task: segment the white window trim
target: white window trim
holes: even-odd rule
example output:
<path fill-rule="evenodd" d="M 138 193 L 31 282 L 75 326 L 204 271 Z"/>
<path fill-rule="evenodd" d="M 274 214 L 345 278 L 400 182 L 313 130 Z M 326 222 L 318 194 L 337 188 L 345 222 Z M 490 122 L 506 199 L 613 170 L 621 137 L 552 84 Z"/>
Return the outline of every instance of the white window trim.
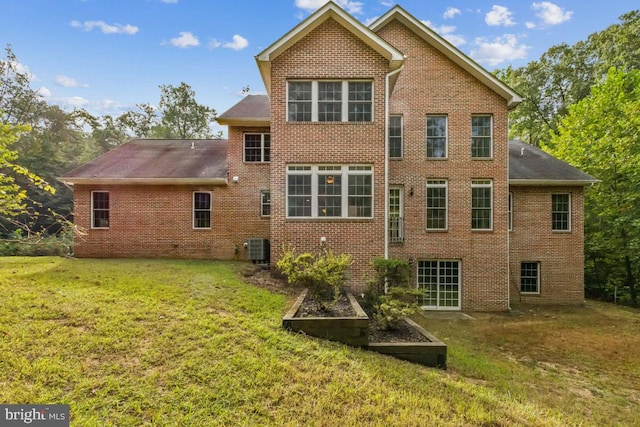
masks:
<path fill-rule="evenodd" d="M 428 231 L 448 231 L 448 204 L 449 200 L 448 193 L 448 180 L 444 179 L 431 179 L 426 181 L 425 206 L 425 229 Z M 445 228 L 429 228 L 427 225 L 427 213 L 429 209 L 428 206 L 428 195 L 427 193 L 429 188 L 445 188 Z"/>
<path fill-rule="evenodd" d="M 374 173 L 373 166 L 369 165 L 356 164 L 342 165 L 288 165 L 286 172 L 287 177 L 285 181 L 286 191 L 285 200 L 286 198 L 286 219 L 327 219 L 334 220 L 349 219 L 362 219 L 367 220 L 373 218 L 375 196 Z M 331 173 L 325 170 L 320 170 L 321 167 L 331 167 L 340 168 L 339 170 L 335 170 L 333 174 L 342 176 L 341 190 L 341 216 L 319 216 L 317 212 L 318 210 L 318 176 Z M 371 197 L 371 216 L 349 216 L 349 209 L 348 177 L 352 175 L 362 175 L 371 176 Z M 289 188 L 288 175 L 311 175 L 311 216 L 289 216 Z M 293 170 L 289 168 L 299 168 L 300 167 L 310 168 L 305 170 Z M 365 170 L 352 170 L 349 168 L 363 168 L 369 168 Z"/>
<path fill-rule="evenodd" d="M 489 228 L 471 228 L 472 231 L 488 232 L 493 231 L 493 227 L 494 223 L 493 219 L 494 213 L 494 205 L 493 200 L 494 196 L 493 185 L 493 179 L 474 179 L 472 181 L 471 188 L 486 188 L 490 188 L 490 207 Z M 472 216 L 473 214 L 473 202 L 471 201 Z M 489 183 L 485 183 L 486 180 Z"/>
<path fill-rule="evenodd" d="M 264 218 L 268 218 L 272 215 L 271 214 L 267 215 L 264 214 L 264 208 L 266 204 L 264 202 L 264 195 L 265 193 L 269 193 L 269 210 L 271 213 L 271 201 L 270 203 L 271 198 L 270 194 L 270 190 L 261 190 L 260 193 L 260 216 Z"/>
<path fill-rule="evenodd" d="M 213 220 L 213 195 L 211 191 L 192 191 L 192 230 L 207 230 L 213 228 L 211 227 Z M 209 215 L 209 227 L 196 227 L 196 220 L 195 216 L 196 211 L 195 206 L 195 202 L 196 194 L 200 194 L 205 193 L 209 194 L 209 209 L 208 207 Z M 205 211 L 205 209 L 201 209 L 198 211 Z"/>
<path fill-rule="evenodd" d="M 440 263 L 445 262 L 454 262 L 458 264 L 458 306 L 431 306 L 421 305 L 421 309 L 426 310 L 442 310 L 446 311 L 455 310 L 461 310 L 462 300 L 463 273 L 462 268 L 462 261 L 459 259 L 432 259 L 426 258 L 424 259 L 419 259 L 416 263 L 416 268 L 415 272 L 416 276 L 416 285 L 417 289 L 421 289 L 420 285 L 419 268 L 420 262 L 438 262 L 438 279 L 440 278 Z M 437 297 L 436 299 L 438 305 L 440 292 L 439 288 L 440 284 L 438 280 L 437 287 Z"/>
<path fill-rule="evenodd" d="M 513 227 L 514 213 L 513 209 L 514 207 L 514 196 L 513 192 L 509 192 L 508 195 L 508 231 L 513 231 Z"/>
<path fill-rule="evenodd" d="M 295 80 L 287 80 L 286 89 L 286 121 L 289 123 L 309 123 L 304 121 L 289 120 L 289 103 L 292 102 L 289 98 L 289 82 L 311 82 L 312 87 L 311 108 L 311 122 L 328 123 L 339 123 L 343 122 L 350 123 L 372 123 L 375 119 L 374 109 L 375 91 L 375 86 L 373 80 L 364 79 L 334 80 L 330 79 L 314 80 L 303 79 Z M 341 91 L 342 95 L 341 104 L 341 119 L 339 122 L 333 121 L 320 122 L 318 119 L 319 115 L 319 101 L 318 82 L 341 82 L 342 86 Z M 349 83 L 356 83 L 359 82 L 367 82 L 371 83 L 371 121 L 348 121 L 349 99 Z"/>
<path fill-rule="evenodd" d="M 270 136 L 270 132 L 248 132 L 243 134 L 243 162 L 251 164 L 262 163 L 268 163 L 271 161 L 264 160 L 265 156 L 265 134 Z M 246 135 L 261 135 L 261 144 L 260 148 L 261 152 L 261 161 L 247 161 L 246 156 Z"/>
<path fill-rule="evenodd" d="M 91 211 L 91 229 L 109 229 L 110 227 L 111 226 L 101 227 L 96 227 L 95 224 L 94 211 L 95 213 L 94 204 L 94 194 L 97 193 L 105 193 L 109 194 L 109 209 L 105 210 L 109 212 L 109 223 L 110 225 L 111 215 L 111 200 L 110 193 L 109 191 L 99 190 L 93 190 L 90 195 Z M 101 211 L 105 209 L 100 209 Z"/>
<path fill-rule="evenodd" d="M 572 215 L 572 200 L 571 193 L 567 192 L 561 192 L 557 193 L 552 193 L 552 200 L 554 195 L 568 195 L 568 208 L 567 217 L 568 215 L 567 221 L 568 229 L 553 229 L 553 201 L 552 204 L 552 212 L 551 210 L 552 218 L 552 232 L 557 233 L 572 233 L 572 223 L 571 219 Z"/>
<path fill-rule="evenodd" d="M 448 115 L 444 114 L 428 114 L 425 119 L 425 148 L 424 146 L 425 151 L 425 155 L 427 159 L 432 160 L 448 160 L 448 148 L 449 144 L 448 133 L 448 123 L 449 125 Z M 430 117 L 445 117 L 445 139 L 444 156 L 438 157 L 433 156 L 429 157 L 427 154 L 427 141 L 429 137 L 428 134 L 428 129 L 427 122 Z"/>
<path fill-rule="evenodd" d="M 494 135 L 493 131 L 494 127 L 493 115 L 489 114 L 473 114 L 472 119 L 475 117 L 489 117 L 490 121 L 490 148 L 488 157 L 483 157 L 473 156 L 473 150 L 471 150 L 471 158 L 475 160 L 489 160 L 493 159 L 494 155 Z M 473 138 L 473 132 L 471 132 L 471 138 Z M 471 130 L 473 130 L 473 126 L 471 126 Z"/>
<path fill-rule="evenodd" d="M 533 292 L 528 292 L 522 291 L 522 270 L 520 273 L 520 278 L 519 289 L 521 294 L 526 295 L 539 295 L 541 287 L 541 266 L 539 261 L 522 261 L 520 265 L 520 269 L 522 269 L 522 264 L 526 263 L 529 264 L 537 264 L 536 274 L 537 273 L 536 279 L 537 291 Z"/>

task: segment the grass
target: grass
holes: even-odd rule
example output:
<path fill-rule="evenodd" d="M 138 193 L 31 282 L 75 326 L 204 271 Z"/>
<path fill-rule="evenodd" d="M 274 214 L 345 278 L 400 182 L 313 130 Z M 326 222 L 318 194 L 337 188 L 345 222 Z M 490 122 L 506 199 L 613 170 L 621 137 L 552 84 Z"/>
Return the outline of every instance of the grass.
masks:
<path fill-rule="evenodd" d="M 529 311 L 527 307 L 521 316 L 479 314 L 476 321 L 419 318 L 427 329 L 449 345 L 448 371 L 443 372 L 361 350 L 286 332 L 280 329 L 281 318 L 293 299 L 243 282 L 237 264 L 197 261 L 131 260 L 98 260 L 18 257 L 0 259 L 0 403 L 65 403 L 71 405 L 71 426 L 380 426 L 501 426 L 638 425 L 640 317 L 639 311 L 591 303 L 586 308 Z"/>

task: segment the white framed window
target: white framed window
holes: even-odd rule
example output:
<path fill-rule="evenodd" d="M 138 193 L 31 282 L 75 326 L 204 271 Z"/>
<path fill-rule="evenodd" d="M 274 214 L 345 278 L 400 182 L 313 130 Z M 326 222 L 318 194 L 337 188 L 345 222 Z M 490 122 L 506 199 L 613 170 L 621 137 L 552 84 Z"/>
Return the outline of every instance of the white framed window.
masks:
<path fill-rule="evenodd" d="M 266 190 L 262 190 L 264 191 L 261 191 L 261 216 L 264 217 L 269 217 L 271 212 L 271 210 L 270 191 Z"/>
<path fill-rule="evenodd" d="M 287 170 L 287 217 L 326 218 L 373 218 L 373 168 L 368 165 L 288 165 Z"/>
<path fill-rule="evenodd" d="M 417 263 L 417 287 L 424 292 L 424 296 L 418 298 L 418 302 L 423 308 L 447 310 L 456 309 L 460 309 L 461 285 L 461 270 L 460 261 L 454 260 L 419 260 Z"/>
<path fill-rule="evenodd" d="M 293 80 L 287 83 L 287 122 L 369 122 L 373 121 L 373 82 L 368 80 L 364 81 L 342 80 L 301 81 Z"/>
<path fill-rule="evenodd" d="M 540 294 L 540 262 L 521 262 L 520 289 L 521 293 L 526 294 Z"/>
<path fill-rule="evenodd" d="M 210 229 L 211 227 L 212 192 L 203 192 L 197 191 L 193 193 L 193 229 Z"/>
<path fill-rule="evenodd" d="M 447 180 L 427 180 L 426 185 L 426 230 L 447 230 L 448 224 L 447 218 L 448 216 L 448 199 L 447 195 L 448 191 L 448 185 Z"/>
<path fill-rule="evenodd" d="M 426 158 L 447 158 L 447 115 L 429 115 L 426 119 Z"/>
<path fill-rule="evenodd" d="M 558 193 L 556 194 L 552 194 L 552 231 L 571 231 L 571 199 L 569 193 Z"/>
<path fill-rule="evenodd" d="M 492 115 L 475 115 L 471 117 L 471 158 L 492 158 L 493 152 Z"/>
<path fill-rule="evenodd" d="M 404 190 L 402 186 L 390 186 L 389 191 L 389 238 L 391 243 L 400 243 L 404 241 L 403 220 Z"/>
<path fill-rule="evenodd" d="M 399 159 L 403 157 L 403 116 L 399 115 L 391 115 L 389 118 L 389 158 L 394 159 Z"/>
<path fill-rule="evenodd" d="M 513 193 L 509 191 L 508 198 L 508 230 L 511 231 L 513 230 L 513 204 L 514 202 L 513 197 Z"/>
<path fill-rule="evenodd" d="M 110 195 L 108 191 L 91 191 L 91 228 L 98 229 L 107 229 L 110 225 L 109 221 L 110 219 Z"/>
<path fill-rule="evenodd" d="M 266 133 L 245 133 L 243 137 L 244 143 L 244 162 L 270 162 L 270 134 Z"/>
<path fill-rule="evenodd" d="M 492 180 L 486 179 L 479 179 L 475 180 L 472 180 L 472 209 L 471 226 L 472 230 L 492 230 L 493 207 L 492 200 L 492 196 L 493 184 Z"/>

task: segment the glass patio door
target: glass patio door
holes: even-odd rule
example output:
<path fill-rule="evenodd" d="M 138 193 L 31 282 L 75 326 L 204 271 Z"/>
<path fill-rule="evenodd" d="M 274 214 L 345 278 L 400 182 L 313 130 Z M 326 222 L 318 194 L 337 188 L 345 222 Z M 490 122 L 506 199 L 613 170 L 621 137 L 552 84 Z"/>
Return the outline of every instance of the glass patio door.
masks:
<path fill-rule="evenodd" d="M 461 308 L 460 301 L 460 262 L 453 260 L 423 260 L 418 261 L 417 284 L 418 288 L 424 290 L 424 296 L 420 298 L 419 304 L 423 309 L 440 310 L 458 310 Z"/>

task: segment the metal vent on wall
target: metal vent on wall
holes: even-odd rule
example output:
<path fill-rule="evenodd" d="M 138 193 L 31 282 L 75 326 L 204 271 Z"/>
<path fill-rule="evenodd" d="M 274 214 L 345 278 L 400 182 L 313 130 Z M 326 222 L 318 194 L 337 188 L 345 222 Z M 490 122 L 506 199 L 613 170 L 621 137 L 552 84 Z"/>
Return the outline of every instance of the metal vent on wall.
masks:
<path fill-rule="evenodd" d="M 253 239 L 247 239 L 247 258 L 254 262 L 262 262 L 267 263 L 269 262 L 270 254 L 269 239 L 251 238 Z"/>

